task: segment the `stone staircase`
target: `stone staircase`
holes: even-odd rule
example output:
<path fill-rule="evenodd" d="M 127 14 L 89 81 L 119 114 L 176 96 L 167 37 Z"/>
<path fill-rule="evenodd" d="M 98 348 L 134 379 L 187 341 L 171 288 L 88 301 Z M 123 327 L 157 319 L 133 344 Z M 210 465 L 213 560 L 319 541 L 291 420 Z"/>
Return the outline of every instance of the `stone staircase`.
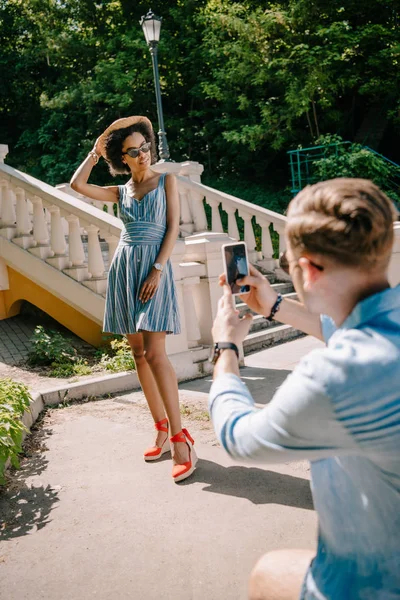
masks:
<path fill-rule="evenodd" d="M 265 316 L 253 314 L 253 322 L 248 335 L 245 339 L 243 344 L 244 354 L 247 355 L 253 352 L 284 342 L 295 339 L 304 335 L 302 332 L 288 325 L 283 324 L 278 321 L 269 321 Z M 264 271 L 264 275 L 268 278 L 273 288 L 287 298 L 297 299 L 292 282 L 284 282 L 277 280 L 275 273 Z M 237 297 L 236 306 L 241 317 L 251 310 Z"/>

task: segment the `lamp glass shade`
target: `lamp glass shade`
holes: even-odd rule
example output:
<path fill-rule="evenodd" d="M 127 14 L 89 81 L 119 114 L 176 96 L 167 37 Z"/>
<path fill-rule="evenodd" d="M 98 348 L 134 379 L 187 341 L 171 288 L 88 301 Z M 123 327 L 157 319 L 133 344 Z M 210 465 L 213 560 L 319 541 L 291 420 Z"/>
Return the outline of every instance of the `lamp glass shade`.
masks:
<path fill-rule="evenodd" d="M 152 43 L 158 43 L 160 38 L 161 18 L 157 17 L 149 10 L 149 13 L 141 19 L 141 24 L 147 44 Z"/>

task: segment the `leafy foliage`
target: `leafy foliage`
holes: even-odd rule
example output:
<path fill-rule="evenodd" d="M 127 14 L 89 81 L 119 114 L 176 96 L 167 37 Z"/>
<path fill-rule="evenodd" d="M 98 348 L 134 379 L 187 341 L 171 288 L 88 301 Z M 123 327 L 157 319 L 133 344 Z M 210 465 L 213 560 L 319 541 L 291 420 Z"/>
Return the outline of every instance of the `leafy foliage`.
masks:
<path fill-rule="evenodd" d="M 102 358 L 100 364 L 107 370 L 114 372 L 126 371 L 135 369 L 135 364 L 129 344 L 125 338 L 120 339 L 115 339 L 111 341 L 112 356 L 105 354 Z"/>
<path fill-rule="evenodd" d="M 175 160 L 199 160 L 217 181 L 235 178 L 246 186 L 274 184 L 283 188 L 287 186 L 288 173 L 285 149 L 300 144 L 309 145 L 324 133 L 335 132 L 352 141 L 371 105 L 377 106 L 397 132 L 400 125 L 400 68 L 400 35 L 397 0 L 366 0 L 361 4 L 355 0 L 340 3 L 323 0 L 277 0 L 269 2 L 258 0 L 178 0 L 153 0 L 153 11 L 164 16 L 159 52 L 159 66 L 164 111 L 171 153 Z M 51 0 L 0 0 L 0 36 L 2 40 L 0 106 L 0 142 L 10 144 L 9 163 L 52 184 L 58 184 L 68 180 L 99 134 L 114 119 L 132 114 L 146 114 L 156 126 L 157 118 L 150 56 L 138 20 L 148 9 L 148 2 L 73 0 L 62 3 Z M 112 183 L 106 168 L 102 163 L 93 173 L 93 183 Z"/>
<path fill-rule="evenodd" d="M 397 203 L 400 201 L 400 196 L 398 193 L 398 188 L 400 181 L 395 179 L 398 177 L 398 172 L 392 164 L 386 161 L 380 156 L 358 144 L 353 144 L 345 145 L 339 136 L 327 136 L 318 140 L 319 144 L 327 144 L 325 156 L 313 162 L 313 180 L 318 181 L 327 180 L 336 177 L 358 177 L 372 180 L 377 185 L 390 196 L 389 197 Z M 331 143 L 337 143 L 337 146 L 332 146 Z"/>
<path fill-rule="evenodd" d="M 31 349 L 28 355 L 28 361 L 30 365 L 51 365 L 54 363 L 65 363 L 70 364 L 76 361 L 77 357 L 77 351 L 66 338 L 63 337 L 61 333 L 54 331 L 47 332 L 42 325 L 36 327 L 33 335 L 31 339 Z"/>
<path fill-rule="evenodd" d="M 22 451 L 22 444 L 23 434 L 26 429 L 22 422 L 22 417 L 25 411 L 29 409 L 31 399 L 27 387 L 10 379 L 0 379 L 0 485 L 5 483 L 4 475 L 6 466 L 9 459 L 13 467 L 19 468 L 18 454 Z"/>

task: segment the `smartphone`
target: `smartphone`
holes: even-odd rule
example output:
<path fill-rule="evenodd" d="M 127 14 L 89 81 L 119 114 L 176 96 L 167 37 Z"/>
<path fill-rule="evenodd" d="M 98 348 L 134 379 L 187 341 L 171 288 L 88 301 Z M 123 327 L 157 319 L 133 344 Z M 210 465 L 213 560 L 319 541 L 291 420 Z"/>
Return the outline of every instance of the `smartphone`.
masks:
<path fill-rule="evenodd" d="M 249 264 L 246 244 L 243 242 L 239 242 L 235 243 L 225 244 L 222 247 L 222 255 L 226 280 L 231 289 L 233 295 L 242 295 L 250 292 L 250 285 L 240 286 L 236 283 L 236 279 L 241 279 L 249 274 Z"/>

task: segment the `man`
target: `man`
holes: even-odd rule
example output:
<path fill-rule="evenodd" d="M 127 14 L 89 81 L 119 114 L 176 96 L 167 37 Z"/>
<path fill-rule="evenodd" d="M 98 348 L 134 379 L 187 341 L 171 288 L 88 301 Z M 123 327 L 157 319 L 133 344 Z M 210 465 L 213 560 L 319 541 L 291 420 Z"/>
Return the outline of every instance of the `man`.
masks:
<path fill-rule="evenodd" d="M 233 307 L 230 291 L 225 284 L 213 330 L 217 358 L 210 398 L 210 412 L 217 435 L 226 451 L 234 458 L 267 463 L 310 459 L 314 502 L 319 520 L 318 546 L 316 556 L 307 551 L 288 551 L 272 552 L 261 559 L 250 576 L 250 600 L 348 600 L 400 599 L 400 286 L 390 288 L 387 274 L 393 240 L 393 221 L 396 217 L 392 202 L 370 181 L 358 179 L 335 179 L 304 188 L 290 204 L 286 232 L 288 266 L 301 303 L 278 298 L 266 279 L 255 269 L 238 283 L 252 286 L 250 293 L 241 297 L 252 310 L 290 324 L 326 341 L 326 347 L 314 351 L 304 358 L 279 389 L 270 403 L 261 410 L 256 409 L 251 395 L 239 378 L 236 349 L 248 332 L 252 317 L 240 319 Z"/>

